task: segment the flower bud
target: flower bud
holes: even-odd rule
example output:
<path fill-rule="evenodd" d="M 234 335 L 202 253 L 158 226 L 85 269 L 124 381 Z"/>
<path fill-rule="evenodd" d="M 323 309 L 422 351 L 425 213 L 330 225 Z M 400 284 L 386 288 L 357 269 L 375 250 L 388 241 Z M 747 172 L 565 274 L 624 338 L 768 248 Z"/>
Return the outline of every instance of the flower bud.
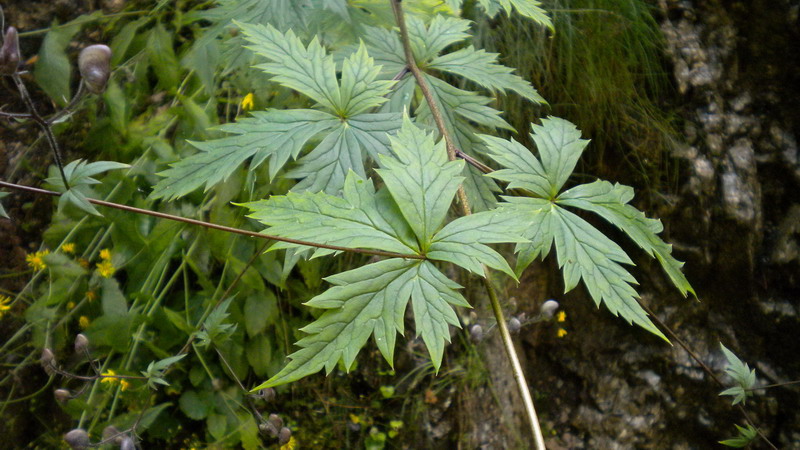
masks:
<path fill-rule="evenodd" d="M 556 301 L 551 299 L 546 301 L 542 304 L 540 310 L 540 314 L 543 318 L 547 319 L 551 319 L 554 315 L 556 311 L 559 307 L 559 303 Z"/>
<path fill-rule="evenodd" d="M 71 392 L 69 390 L 61 388 L 62 389 L 56 389 L 54 392 L 54 396 L 58 402 L 62 403 L 66 402 L 72 398 Z"/>
<path fill-rule="evenodd" d="M 261 398 L 268 402 L 274 400 L 276 396 L 276 391 L 272 388 L 271 388 L 260 389 L 259 394 Z"/>
<path fill-rule="evenodd" d="M 510 333 L 515 333 L 519 331 L 521 327 L 521 323 L 519 319 L 515 317 L 512 317 L 508 322 L 508 329 Z"/>
<path fill-rule="evenodd" d="M 278 415 L 274 413 L 269 415 L 269 421 L 274 427 L 277 430 L 281 429 L 282 426 L 283 428 L 283 421 Z"/>
<path fill-rule="evenodd" d="M 129 436 L 125 436 L 121 441 L 120 446 L 120 450 L 136 450 L 136 447 L 133 439 Z"/>
<path fill-rule="evenodd" d="M 262 434 L 267 435 L 271 437 L 276 437 L 278 434 L 278 430 L 274 427 L 272 423 L 268 422 L 264 422 L 258 425 L 259 430 Z"/>
<path fill-rule="evenodd" d="M 44 348 L 41 355 L 40 362 L 45 371 L 48 375 L 52 375 L 54 372 L 55 362 L 55 358 L 54 354 L 50 348 Z"/>
<path fill-rule="evenodd" d="M 17 30 L 13 27 L 9 27 L 6 32 L 3 44 L 0 48 L 0 75 L 10 75 L 15 73 L 19 65 L 20 59 L 19 44 Z"/>
<path fill-rule="evenodd" d="M 82 354 L 88 351 L 89 344 L 89 340 L 83 333 L 79 333 L 76 337 L 74 343 L 74 349 L 77 354 Z"/>
<path fill-rule="evenodd" d="M 476 325 L 471 326 L 469 330 L 470 336 L 473 342 L 480 342 L 483 338 L 483 332 L 482 327 L 478 324 L 474 324 Z"/>
<path fill-rule="evenodd" d="M 90 440 L 88 434 L 85 430 L 81 429 L 73 429 L 64 435 L 64 439 L 69 446 L 74 450 L 80 450 L 88 448 L 90 445 Z"/>
<path fill-rule="evenodd" d="M 87 89 L 94 94 L 100 94 L 104 92 L 110 75 L 110 61 L 112 54 L 110 48 L 101 44 L 88 46 L 82 50 L 79 55 L 78 62 L 79 71 Z"/>
<path fill-rule="evenodd" d="M 286 444 L 290 441 L 291 437 L 292 434 L 290 429 L 286 427 L 282 427 L 278 435 L 279 442 L 278 440 L 279 447 L 280 446 L 282 446 Z"/>

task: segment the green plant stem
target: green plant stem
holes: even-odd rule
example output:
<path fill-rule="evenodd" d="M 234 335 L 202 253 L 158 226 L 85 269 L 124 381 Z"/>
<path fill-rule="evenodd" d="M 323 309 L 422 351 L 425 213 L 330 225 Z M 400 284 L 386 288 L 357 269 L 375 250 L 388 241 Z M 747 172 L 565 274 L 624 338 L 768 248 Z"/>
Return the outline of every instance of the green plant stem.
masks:
<path fill-rule="evenodd" d="M 489 296 L 492 309 L 498 324 L 503 344 L 512 366 L 513 374 L 521 395 L 534 440 L 534 445 L 537 450 L 545 450 L 544 440 L 531 395 L 518 357 L 511 336 L 507 327 L 500 303 L 495 290 L 491 283 L 489 269 L 483 265 L 484 275 L 483 282 Z M 448 157 L 452 161 L 456 160 L 459 156 L 463 157 L 464 153 L 457 149 L 447 129 L 438 104 L 432 94 L 422 72 L 417 65 L 413 53 L 402 7 L 401 0 L 390 0 L 396 19 L 407 65 L 416 80 L 429 107 L 436 126 L 445 141 Z M 463 216 L 471 215 L 471 209 L 462 184 L 458 189 L 458 195 Z M 479 170 L 489 169 L 484 165 Z"/>
<path fill-rule="evenodd" d="M 395 258 L 425 260 L 425 256 L 417 254 L 405 254 L 376 250 L 351 248 L 317 243 L 274 236 L 252 231 L 229 227 L 202 221 L 134 207 L 102 200 L 88 199 L 90 203 L 97 205 L 139 214 L 151 216 L 204 227 L 217 230 L 256 238 L 267 239 L 318 248 L 323 248 L 332 250 Z M 50 196 L 61 196 L 61 193 L 38 188 L 0 181 L 0 187 L 2 187 Z"/>

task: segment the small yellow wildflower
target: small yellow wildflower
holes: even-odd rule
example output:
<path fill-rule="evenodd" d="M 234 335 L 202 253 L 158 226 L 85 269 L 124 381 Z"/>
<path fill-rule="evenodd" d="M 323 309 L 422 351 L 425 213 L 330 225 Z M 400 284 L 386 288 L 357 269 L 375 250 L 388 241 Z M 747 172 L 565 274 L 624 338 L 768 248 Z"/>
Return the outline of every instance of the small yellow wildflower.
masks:
<path fill-rule="evenodd" d="M 119 379 L 122 391 L 126 391 L 130 386 L 131 385 L 129 381 L 125 379 Z"/>
<path fill-rule="evenodd" d="M 557 321 L 560 322 L 564 322 L 566 319 L 566 313 L 563 311 L 562 311 L 557 314 Z"/>
<path fill-rule="evenodd" d="M 101 262 L 97 264 L 97 270 L 100 275 L 105 278 L 110 278 L 115 273 L 116 269 L 111 262 L 106 260 Z"/>
<path fill-rule="evenodd" d="M 73 254 L 75 251 L 76 247 L 74 243 L 66 243 L 61 246 L 62 253 L 63 252 L 69 254 Z"/>
<path fill-rule="evenodd" d="M 568 333 L 565 329 L 561 328 L 559 328 L 557 332 L 557 336 L 560 338 L 562 338 L 568 334 Z"/>
<path fill-rule="evenodd" d="M 242 99 L 241 104 L 241 108 L 245 111 L 252 110 L 254 106 L 254 97 L 253 93 L 249 93 Z"/>
<path fill-rule="evenodd" d="M 45 262 L 43 258 L 49 254 L 49 250 L 43 250 L 34 253 L 26 255 L 26 261 L 33 270 L 38 271 L 45 269 L 47 267 Z"/>
<path fill-rule="evenodd" d="M 361 419 L 357 416 L 353 414 L 350 414 L 349 417 L 352 423 L 357 424 L 361 423 Z"/>
<path fill-rule="evenodd" d="M 89 327 L 90 323 L 90 321 L 88 317 L 86 316 L 80 316 L 79 321 L 79 325 L 81 329 L 85 329 Z"/>
<path fill-rule="evenodd" d="M 70 302 L 67 303 L 67 309 L 71 310 L 72 309 L 76 306 L 75 302 L 70 301 Z"/>
<path fill-rule="evenodd" d="M 116 374 L 117 373 L 113 370 L 109 369 L 109 370 L 101 374 L 103 378 L 101 378 L 101 383 L 105 383 L 112 384 L 112 385 L 118 382 L 120 380 L 117 378 L 115 378 Z"/>
<path fill-rule="evenodd" d="M 92 302 L 98 298 L 98 297 L 97 293 L 93 290 L 88 290 L 85 295 L 88 301 L 91 302 Z"/>
<path fill-rule="evenodd" d="M 280 450 L 293 450 L 297 448 L 297 444 L 296 440 L 294 436 L 292 436 L 288 442 L 280 447 Z"/>
<path fill-rule="evenodd" d="M 110 249 L 102 249 L 99 254 L 100 258 L 105 261 L 109 261 L 111 258 L 111 253 Z"/>
<path fill-rule="evenodd" d="M 11 304 L 12 300 L 9 296 L 0 295 L 0 317 L 1 319 L 5 312 L 9 311 L 11 308 L 10 302 Z"/>

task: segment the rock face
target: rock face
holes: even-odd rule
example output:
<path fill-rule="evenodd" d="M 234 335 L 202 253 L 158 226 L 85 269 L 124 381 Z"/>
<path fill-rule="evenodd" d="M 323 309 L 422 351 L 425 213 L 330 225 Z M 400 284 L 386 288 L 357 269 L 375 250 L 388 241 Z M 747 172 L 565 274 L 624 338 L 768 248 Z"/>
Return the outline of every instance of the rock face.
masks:
<path fill-rule="evenodd" d="M 659 213 L 679 259 L 687 261 L 685 270 L 698 293 L 699 302 L 675 295 L 655 263 L 637 259 L 643 300 L 724 381 L 725 360 L 718 347 L 721 341 L 755 369 L 762 384 L 779 383 L 800 378 L 800 320 L 800 156 L 797 141 L 800 131 L 800 26 L 798 1 L 659 1 L 655 10 L 665 39 L 685 135 L 673 154 L 682 164 L 679 196 Z M 722 390 L 678 344 L 671 348 L 599 310 L 581 292 L 564 296 L 570 333 L 560 340 L 551 328 L 526 339 L 529 379 L 536 393 L 544 427 L 554 431 L 549 443 L 552 448 L 708 448 L 736 433 L 733 424 L 745 424 L 742 414 L 717 394 Z M 800 397 L 795 386 L 764 391 L 746 403 L 749 415 L 778 448 L 800 447 Z M 525 299 L 524 280 L 516 297 Z M 559 296 L 560 286 L 553 284 L 550 294 Z"/>

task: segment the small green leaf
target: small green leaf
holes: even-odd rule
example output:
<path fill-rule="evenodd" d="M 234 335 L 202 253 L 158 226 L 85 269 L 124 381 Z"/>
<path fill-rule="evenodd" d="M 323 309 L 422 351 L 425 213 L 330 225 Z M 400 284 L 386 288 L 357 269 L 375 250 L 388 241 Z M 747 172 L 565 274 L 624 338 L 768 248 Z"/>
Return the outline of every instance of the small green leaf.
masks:
<path fill-rule="evenodd" d="M 128 313 L 128 307 L 126 299 L 119 287 L 117 281 L 111 278 L 102 280 L 102 295 L 101 302 L 104 315 L 124 315 Z"/>
<path fill-rule="evenodd" d="M 174 50 L 172 40 L 174 33 L 169 33 L 159 21 L 154 28 L 149 31 L 146 49 L 158 80 L 160 88 L 170 91 L 176 89 L 180 80 L 180 66 Z"/>
<path fill-rule="evenodd" d="M 186 390 L 181 396 L 179 400 L 179 406 L 182 412 L 188 417 L 195 420 L 201 420 L 207 417 L 210 411 L 213 407 L 213 400 L 210 393 L 205 391 L 200 394 L 198 392 L 191 390 Z"/>
<path fill-rule="evenodd" d="M 10 218 L 7 213 L 2 204 L 1 202 L 0 204 L 0 217 L 2 217 L 8 219 Z M 9 193 L 5 192 L 0 192 L 0 199 L 2 199 L 9 195 Z"/>
<path fill-rule="evenodd" d="M 244 315 L 245 328 L 249 336 L 253 337 L 263 332 L 266 328 L 276 317 L 278 313 L 277 300 L 274 294 L 271 290 L 264 290 L 264 291 L 251 295 L 245 301 L 243 313 Z"/>
<path fill-rule="evenodd" d="M 52 100 L 62 106 L 66 105 L 71 98 L 70 85 L 72 66 L 66 53 L 66 49 L 72 39 L 80 29 L 79 25 L 69 23 L 61 26 L 55 26 L 46 34 L 42 43 L 34 69 L 34 74 L 37 82 Z"/>
<path fill-rule="evenodd" d="M 726 446 L 737 448 L 742 448 L 748 446 L 758 436 L 758 431 L 753 426 L 748 424 L 745 428 L 735 424 L 739 435 L 733 438 L 721 441 L 719 443 Z"/>

